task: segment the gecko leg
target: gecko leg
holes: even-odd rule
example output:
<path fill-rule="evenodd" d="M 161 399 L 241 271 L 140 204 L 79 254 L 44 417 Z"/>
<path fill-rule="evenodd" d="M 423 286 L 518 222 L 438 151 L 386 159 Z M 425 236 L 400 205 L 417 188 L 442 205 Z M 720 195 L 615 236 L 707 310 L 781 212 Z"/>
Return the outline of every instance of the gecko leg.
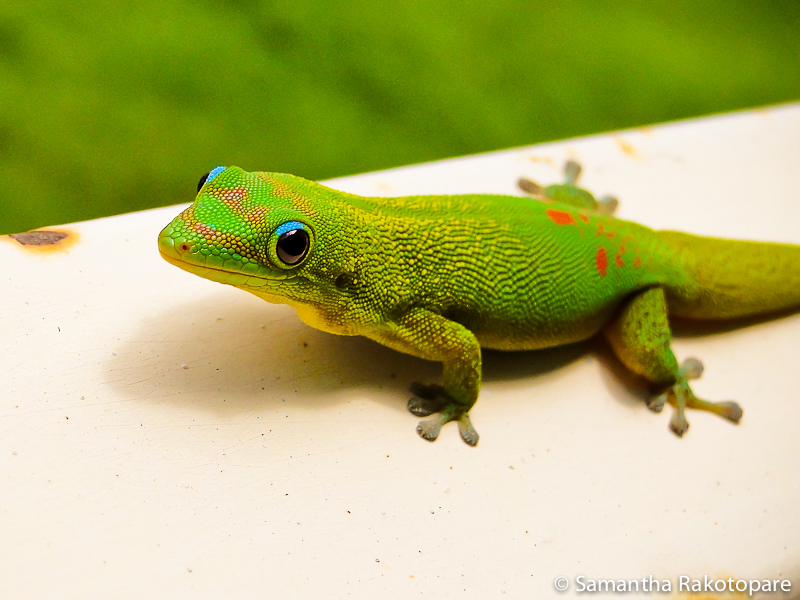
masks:
<path fill-rule="evenodd" d="M 443 385 L 412 383 L 411 392 L 415 395 L 407 403 L 408 410 L 418 416 L 434 416 L 419 423 L 416 429 L 420 436 L 429 441 L 436 440 L 443 425 L 456 420 L 462 439 L 471 446 L 477 445 L 479 437 L 470 420 L 468 412 L 477 399 L 481 381 L 481 354 L 480 347 L 474 335 L 462 325 L 427 310 L 413 309 L 396 321 L 388 323 L 377 332 L 370 332 L 369 336 L 379 342 L 395 349 L 418 357 L 443 363 Z"/>
<path fill-rule="evenodd" d="M 648 408 L 659 413 L 668 401 L 674 408 L 669 428 L 681 438 L 690 427 L 685 415 L 686 408 L 709 411 L 738 424 L 744 412 L 736 402 L 711 402 L 697 398 L 689 386 L 689 380 L 699 378 L 703 370 L 702 364 L 696 358 L 688 358 L 680 367 L 670 347 L 671 335 L 668 320 L 666 300 L 662 288 L 651 288 L 636 295 L 623 307 L 617 317 L 604 328 L 604 333 L 618 357 L 632 371 L 646 378 L 649 382 L 666 390 L 648 403 Z"/>

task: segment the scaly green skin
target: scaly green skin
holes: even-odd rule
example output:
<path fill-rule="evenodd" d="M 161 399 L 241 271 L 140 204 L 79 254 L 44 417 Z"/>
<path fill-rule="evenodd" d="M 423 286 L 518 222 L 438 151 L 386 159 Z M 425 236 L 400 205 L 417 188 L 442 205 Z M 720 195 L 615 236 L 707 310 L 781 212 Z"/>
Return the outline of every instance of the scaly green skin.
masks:
<path fill-rule="evenodd" d="M 655 232 L 643 226 L 613 218 L 614 199 L 597 201 L 590 193 L 574 185 L 580 168 L 570 163 L 566 184 L 534 189 L 537 199 L 492 195 L 427 196 L 366 198 L 340 192 L 292 175 L 224 169 L 203 185 L 194 203 L 160 233 L 159 249 L 166 260 L 197 275 L 239 287 L 272 302 L 291 304 L 305 323 L 333 334 L 365 336 L 397 350 L 444 364 L 443 385 L 413 384 L 409 410 L 420 416 L 440 413 L 417 427 L 421 436 L 434 441 L 444 423 L 457 420 L 463 440 L 474 446 L 479 438 L 468 417 L 481 385 L 481 347 L 505 350 L 537 349 L 580 341 L 602 331 L 623 363 L 663 392 L 649 406 L 658 412 L 668 400 L 676 409 L 670 427 L 680 436 L 688 429 L 684 407 L 705 409 L 738 423 L 743 411 L 734 403 L 709 403 L 695 397 L 686 382 L 702 372 L 700 362 L 690 358 L 681 368 L 670 349 L 668 314 L 689 318 L 720 319 L 771 312 L 800 305 L 800 247 L 702 238 L 674 232 Z M 278 238 L 288 227 L 306 230 L 310 243 L 309 251 L 296 265 L 285 264 L 277 252 Z"/>

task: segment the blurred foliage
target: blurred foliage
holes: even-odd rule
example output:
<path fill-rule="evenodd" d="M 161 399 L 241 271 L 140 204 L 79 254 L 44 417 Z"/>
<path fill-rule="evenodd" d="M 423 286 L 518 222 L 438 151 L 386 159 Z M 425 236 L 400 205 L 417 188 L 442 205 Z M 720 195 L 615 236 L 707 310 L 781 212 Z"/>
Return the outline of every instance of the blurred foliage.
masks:
<path fill-rule="evenodd" d="M 800 98 L 800 4 L 795 0 L 748 2 L 740 0 L 611 1 L 449 0 L 404 2 L 284 0 L 118 2 L 114 0 L 5 0 L 0 7 L 0 233 L 193 200 L 197 178 L 214 166 L 235 164 L 250 170 L 285 171 L 317 179 L 584 134 Z"/>

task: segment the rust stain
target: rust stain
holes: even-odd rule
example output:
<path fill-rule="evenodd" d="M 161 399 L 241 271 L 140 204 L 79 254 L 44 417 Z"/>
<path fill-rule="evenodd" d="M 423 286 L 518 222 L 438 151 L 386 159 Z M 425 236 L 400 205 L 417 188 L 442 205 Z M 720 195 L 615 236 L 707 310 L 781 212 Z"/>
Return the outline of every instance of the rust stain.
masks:
<path fill-rule="evenodd" d="M 534 155 L 528 155 L 527 158 L 529 161 L 537 163 L 545 163 L 550 165 L 554 165 L 554 160 L 550 157 L 545 157 Z"/>
<path fill-rule="evenodd" d="M 32 252 L 48 253 L 64 251 L 76 243 L 79 237 L 76 232 L 61 228 L 62 229 L 44 229 L 15 234 L 11 234 L 7 236 L 0 236 L 0 240 L 4 237 L 15 242 L 27 251 Z"/>
<path fill-rule="evenodd" d="M 617 145 L 623 153 L 633 158 L 638 158 L 638 154 L 634 146 L 622 138 L 615 135 L 614 140 Z"/>

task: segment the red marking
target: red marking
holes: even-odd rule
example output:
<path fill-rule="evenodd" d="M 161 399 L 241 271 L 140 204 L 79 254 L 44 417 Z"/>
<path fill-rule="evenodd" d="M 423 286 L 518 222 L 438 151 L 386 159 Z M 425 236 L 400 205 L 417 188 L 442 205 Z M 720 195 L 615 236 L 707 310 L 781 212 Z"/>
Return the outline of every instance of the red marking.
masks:
<path fill-rule="evenodd" d="M 633 263 L 633 267 L 634 269 L 638 269 L 641 265 L 641 260 L 638 256 L 634 258 Z"/>
<path fill-rule="evenodd" d="M 579 214 L 580 219 L 586 223 L 590 222 L 589 221 L 589 217 L 583 214 Z"/>
<path fill-rule="evenodd" d="M 264 214 L 265 214 L 269 211 L 271 207 L 262 205 L 254 208 L 246 214 L 246 219 L 250 222 L 257 222 L 261 220 Z"/>
<path fill-rule="evenodd" d="M 573 225 L 577 223 L 569 213 L 563 211 L 552 209 L 548 209 L 546 212 L 547 216 L 557 225 Z"/>
<path fill-rule="evenodd" d="M 612 232 L 607 232 L 606 235 L 606 237 L 611 238 L 615 237 L 616 234 Z"/>
<path fill-rule="evenodd" d="M 248 190 L 244 187 L 241 186 L 236 188 L 225 190 L 220 190 L 219 197 L 222 202 L 237 212 L 241 212 L 242 208 L 242 201 L 247 198 Z"/>
<path fill-rule="evenodd" d="M 604 277 L 606 274 L 606 270 L 608 265 L 608 261 L 607 254 L 605 248 L 601 246 L 598 249 L 596 256 L 596 267 L 600 275 Z"/>
<path fill-rule="evenodd" d="M 215 235 L 215 231 L 204 224 L 200 223 L 196 223 L 193 225 L 193 229 L 208 239 L 210 239 Z"/>
<path fill-rule="evenodd" d="M 596 235 L 598 236 L 602 236 L 604 233 L 604 225 L 603 223 L 599 223 L 597 228 Z"/>
<path fill-rule="evenodd" d="M 615 255 L 615 264 L 620 267 L 624 267 L 625 265 L 620 252 Z"/>

